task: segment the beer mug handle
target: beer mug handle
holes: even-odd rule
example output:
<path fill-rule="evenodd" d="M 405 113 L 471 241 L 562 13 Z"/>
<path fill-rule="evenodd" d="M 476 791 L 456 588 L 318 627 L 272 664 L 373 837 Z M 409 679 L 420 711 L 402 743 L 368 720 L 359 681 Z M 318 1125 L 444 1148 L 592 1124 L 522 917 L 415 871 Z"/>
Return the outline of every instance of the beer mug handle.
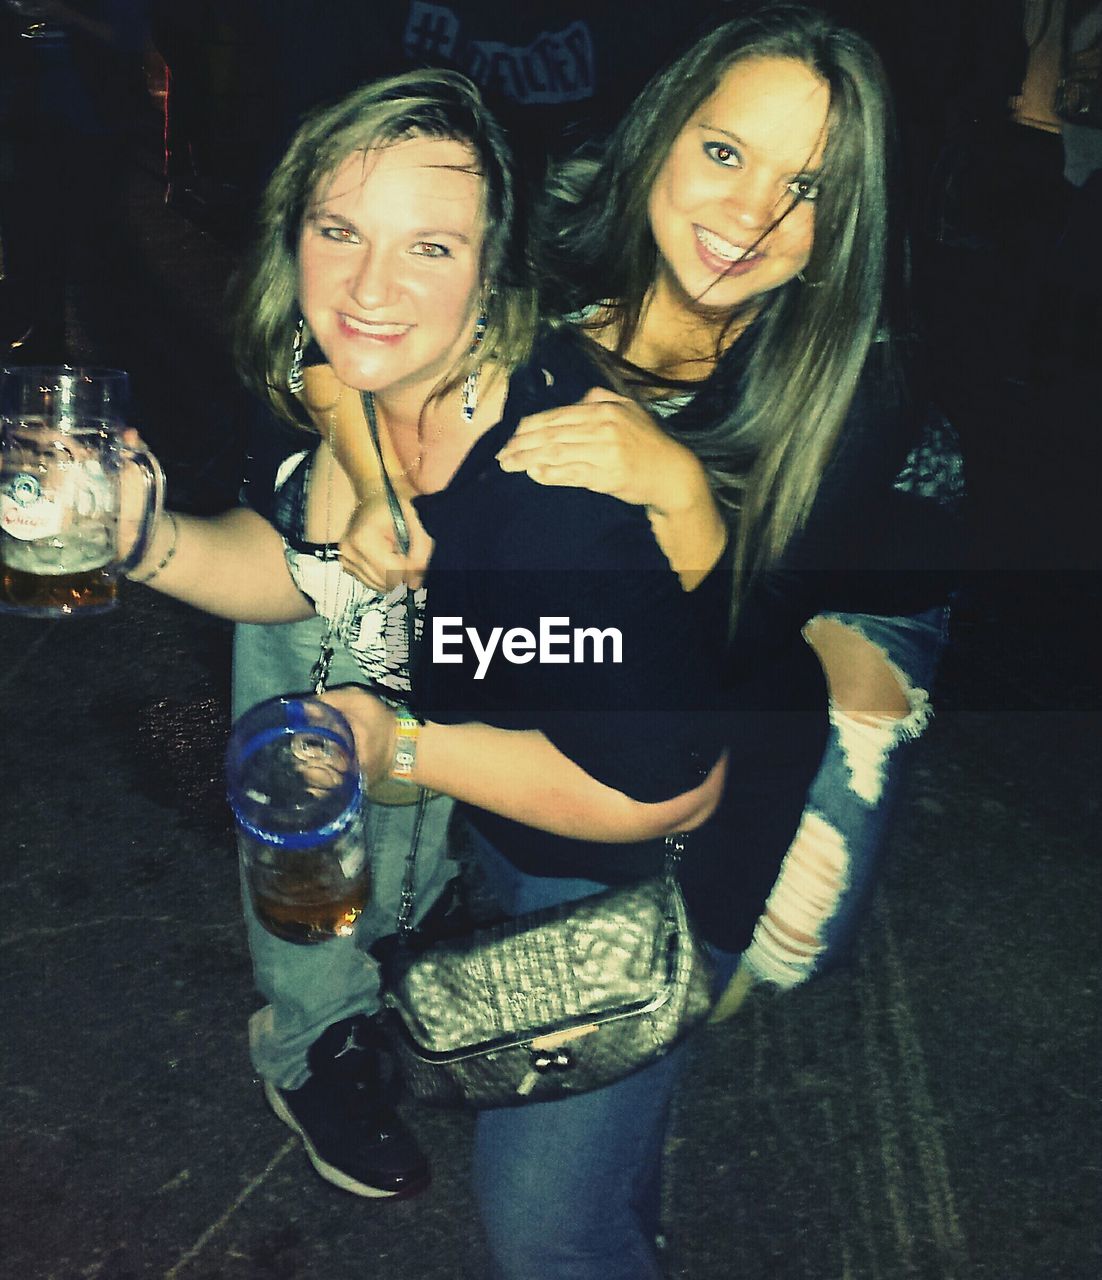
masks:
<path fill-rule="evenodd" d="M 120 572 L 125 573 L 137 566 L 147 553 L 152 535 L 163 513 L 165 493 L 165 477 L 160 464 L 152 453 L 118 443 L 115 448 L 122 459 L 133 463 L 142 475 L 144 483 L 144 506 L 137 536 L 129 554 L 118 566 Z"/>

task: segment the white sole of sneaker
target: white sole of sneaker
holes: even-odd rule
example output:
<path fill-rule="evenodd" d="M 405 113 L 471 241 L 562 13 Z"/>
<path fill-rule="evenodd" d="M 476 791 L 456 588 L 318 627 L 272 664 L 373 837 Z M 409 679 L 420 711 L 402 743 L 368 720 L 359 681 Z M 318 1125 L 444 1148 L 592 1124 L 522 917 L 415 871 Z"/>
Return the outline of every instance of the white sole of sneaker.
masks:
<path fill-rule="evenodd" d="M 269 1082 L 264 1080 L 264 1092 L 266 1100 L 276 1116 L 298 1136 L 313 1167 L 324 1180 L 341 1189 L 362 1197 L 387 1199 L 410 1195 L 421 1189 L 419 1183 L 415 1188 L 390 1191 L 378 1188 L 356 1181 L 321 1157 L 283 1100 L 278 1089 Z"/>

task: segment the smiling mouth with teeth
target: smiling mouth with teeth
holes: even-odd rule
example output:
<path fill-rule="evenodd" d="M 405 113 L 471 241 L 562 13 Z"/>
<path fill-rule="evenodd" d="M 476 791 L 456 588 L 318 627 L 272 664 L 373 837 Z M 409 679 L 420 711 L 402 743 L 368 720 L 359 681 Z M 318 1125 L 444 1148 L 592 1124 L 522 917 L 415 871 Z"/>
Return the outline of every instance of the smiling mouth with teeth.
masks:
<path fill-rule="evenodd" d="M 396 337 L 407 331 L 410 326 L 397 322 L 378 322 L 359 320 L 343 312 L 341 318 L 345 326 L 352 331 L 370 337 Z"/>
<path fill-rule="evenodd" d="M 759 251 L 742 247 L 727 241 L 702 227 L 694 227 L 696 236 L 705 249 L 717 257 L 733 262 L 753 259 L 762 256 Z"/>

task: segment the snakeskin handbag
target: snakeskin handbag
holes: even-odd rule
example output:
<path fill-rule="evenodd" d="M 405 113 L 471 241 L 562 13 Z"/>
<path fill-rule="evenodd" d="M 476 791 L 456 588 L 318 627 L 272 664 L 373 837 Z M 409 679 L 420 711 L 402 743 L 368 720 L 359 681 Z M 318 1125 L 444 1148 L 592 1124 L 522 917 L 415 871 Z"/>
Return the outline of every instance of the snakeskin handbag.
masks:
<path fill-rule="evenodd" d="M 604 1086 L 662 1057 L 707 1016 L 711 1005 L 711 963 L 694 937 L 675 873 L 682 840 L 667 839 L 667 863 L 664 875 L 523 915 L 423 951 L 391 978 L 386 991 L 391 1039 L 409 1091 L 422 1102 L 442 1106 L 499 1107 L 556 1099 Z"/>

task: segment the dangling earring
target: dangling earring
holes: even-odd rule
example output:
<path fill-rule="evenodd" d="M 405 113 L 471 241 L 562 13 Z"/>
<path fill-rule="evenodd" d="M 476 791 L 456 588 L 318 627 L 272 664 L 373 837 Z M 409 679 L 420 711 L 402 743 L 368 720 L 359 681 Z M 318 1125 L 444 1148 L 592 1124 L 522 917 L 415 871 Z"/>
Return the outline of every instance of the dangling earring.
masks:
<path fill-rule="evenodd" d="M 303 369 L 304 360 L 303 353 L 304 318 L 300 316 L 296 327 L 292 345 L 291 363 L 288 375 L 288 387 L 291 393 L 296 395 L 302 391 L 304 386 Z"/>
<path fill-rule="evenodd" d="M 462 415 L 465 422 L 470 423 L 473 419 L 478 403 L 478 389 L 481 366 L 476 366 L 465 378 L 461 391 Z M 471 349 L 471 353 L 476 352 L 483 340 L 487 326 L 487 318 L 485 312 L 481 311 L 476 321 Z"/>
<path fill-rule="evenodd" d="M 816 288 L 821 287 L 824 282 L 822 280 L 818 281 L 808 281 L 805 276 L 802 268 L 796 275 L 796 279 L 802 284 L 809 288 Z"/>

